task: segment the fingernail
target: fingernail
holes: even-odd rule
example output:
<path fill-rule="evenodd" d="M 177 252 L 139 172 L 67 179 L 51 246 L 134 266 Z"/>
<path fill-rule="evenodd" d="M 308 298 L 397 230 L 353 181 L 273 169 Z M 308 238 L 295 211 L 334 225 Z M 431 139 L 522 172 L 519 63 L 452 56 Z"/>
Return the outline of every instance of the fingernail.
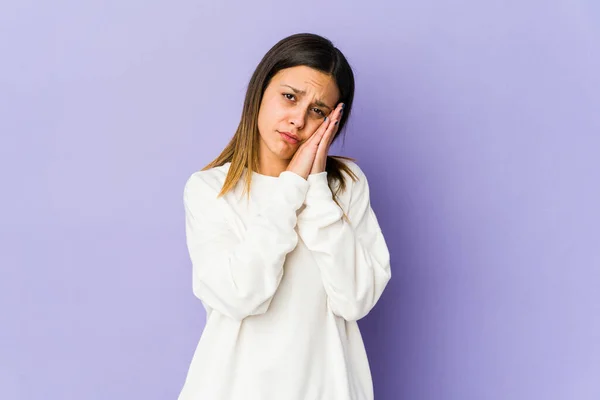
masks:
<path fill-rule="evenodd" d="M 345 105 L 343 102 L 341 107 L 343 111 L 343 108 L 344 110 Z"/>
<path fill-rule="evenodd" d="M 328 121 L 326 120 L 329 118 L 325 117 L 324 121 Z"/>

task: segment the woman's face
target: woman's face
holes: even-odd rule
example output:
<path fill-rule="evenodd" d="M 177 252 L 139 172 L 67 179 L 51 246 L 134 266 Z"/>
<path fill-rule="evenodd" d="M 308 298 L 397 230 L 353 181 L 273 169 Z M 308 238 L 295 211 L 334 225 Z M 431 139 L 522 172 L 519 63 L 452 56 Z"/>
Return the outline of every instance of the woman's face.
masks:
<path fill-rule="evenodd" d="M 291 159 L 299 146 L 311 136 L 330 113 L 336 106 L 339 99 L 339 91 L 336 84 L 331 76 L 306 66 L 296 66 L 279 71 L 271 80 L 264 93 L 258 114 L 258 126 L 260 137 L 260 144 L 259 155 L 261 164 L 266 163 L 280 164 Z M 294 137 L 299 140 L 294 140 L 288 136 Z"/>

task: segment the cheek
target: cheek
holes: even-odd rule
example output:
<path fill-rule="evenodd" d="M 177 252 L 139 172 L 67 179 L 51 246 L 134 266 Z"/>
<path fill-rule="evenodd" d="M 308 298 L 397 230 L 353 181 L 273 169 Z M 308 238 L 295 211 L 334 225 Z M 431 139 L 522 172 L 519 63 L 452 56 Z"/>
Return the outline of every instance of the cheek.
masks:
<path fill-rule="evenodd" d="M 306 132 L 310 135 L 314 134 L 319 127 L 320 127 L 323 122 L 323 120 L 319 120 L 313 120 L 308 122 L 306 128 Z"/>
<path fill-rule="evenodd" d="M 272 123 L 272 119 L 270 115 L 269 114 L 269 109 L 266 107 L 261 107 L 260 111 L 259 112 L 258 119 L 257 123 L 258 123 L 259 132 L 263 137 L 270 129 L 271 131 Z"/>
<path fill-rule="evenodd" d="M 261 106 L 258 117 L 258 123 L 260 128 L 267 129 L 276 129 L 276 125 L 285 117 L 285 110 L 279 105 L 274 101 L 267 101 L 269 102 L 264 102 Z"/>

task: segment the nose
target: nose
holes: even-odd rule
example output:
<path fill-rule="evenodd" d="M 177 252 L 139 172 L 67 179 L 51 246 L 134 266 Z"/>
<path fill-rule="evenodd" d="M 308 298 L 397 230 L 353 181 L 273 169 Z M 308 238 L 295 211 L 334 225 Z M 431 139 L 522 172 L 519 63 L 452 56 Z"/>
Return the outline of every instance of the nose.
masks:
<path fill-rule="evenodd" d="M 306 116 L 307 111 L 302 107 L 295 107 L 294 109 L 290 111 L 289 122 L 293 125 L 295 126 L 298 131 L 302 129 L 303 128 L 305 124 Z"/>

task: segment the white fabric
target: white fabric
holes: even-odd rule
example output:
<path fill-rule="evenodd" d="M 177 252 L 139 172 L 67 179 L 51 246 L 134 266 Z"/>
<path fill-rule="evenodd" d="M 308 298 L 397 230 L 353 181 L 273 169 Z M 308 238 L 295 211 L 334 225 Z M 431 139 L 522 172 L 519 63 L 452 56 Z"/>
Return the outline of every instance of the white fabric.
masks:
<path fill-rule="evenodd" d="M 347 189 L 337 197 L 351 223 L 342 219 L 342 211 L 334 201 L 327 183 L 327 172 L 310 175 L 308 181 L 293 172 L 285 171 L 278 178 L 253 173 L 250 202 L 243 193 L 244 179 L 240 180 L 233 191 L 217 199 L 231 163 L 192 174 L 186 183 L 184 193 L 187 244 L 193 268 L 193 291 L 207 310 L 206 324 L 193 357 L 179 400 L 373 400 L 371 373 L 357 321 L 368 313 L 379 299 L 391 276 L 389 251 L 370 203 L 367 179 L 358 164 L 344 160 L 359 177 L 357 183 L 347 177 Z"/>

